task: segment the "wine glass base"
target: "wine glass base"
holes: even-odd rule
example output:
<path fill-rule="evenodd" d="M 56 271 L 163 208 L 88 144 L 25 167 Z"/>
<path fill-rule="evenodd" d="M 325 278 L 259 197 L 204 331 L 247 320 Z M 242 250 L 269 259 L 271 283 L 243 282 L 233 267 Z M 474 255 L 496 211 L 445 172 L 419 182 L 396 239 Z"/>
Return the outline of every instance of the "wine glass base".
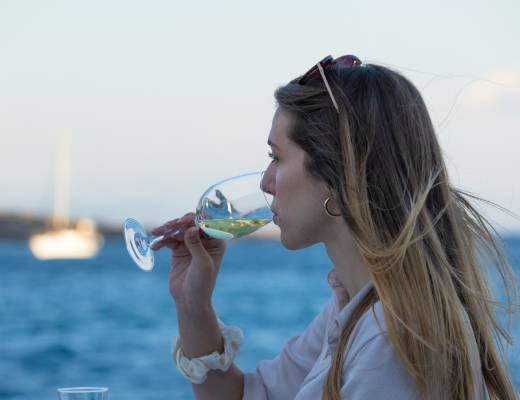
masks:
<path fill-rule="evenodd" d="M 142 226 L 135 220 L 130 218 L 125 221 L 124 226 L 124 231 L 125 241 L 128 252 L 138 267 L 145 271 L 151 271 L 154 266 L 154 256 L 153 251 L 149 246 L 147 239 L 148 235 Z"/>

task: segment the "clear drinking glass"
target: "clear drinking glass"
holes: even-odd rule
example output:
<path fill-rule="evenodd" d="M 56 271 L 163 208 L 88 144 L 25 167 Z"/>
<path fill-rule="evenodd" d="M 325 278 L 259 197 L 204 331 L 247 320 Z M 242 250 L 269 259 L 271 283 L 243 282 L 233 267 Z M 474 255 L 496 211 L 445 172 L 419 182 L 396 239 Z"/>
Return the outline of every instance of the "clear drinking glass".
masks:
<path fill-rule="evenodd" d="M 195 213 L 195 223 L 206 235 L 220 239 L 230 239 L 242 237 L 255 231 L 272 221 L 272 214 L 271 210 L 272 196 L 260 190 L 260 182 L 265 171 L 259 171 L 229 178 L 215 184 L 206 190 L 198 202 Z M 144 271 L 151 271 L 154 266 L 154 252 L 150 246 L 168 236 L 182 235 L 185 230 L 178 230 L 174 232 L 167 232 L 163 235 L 158 236 L 148 235 L 139 222 L 129 217 L 124 223 L 123 227 L 127 249 L 134 262 Z"/>
<path fill-rule="evenodd" d="M 71 388 L 61 388 L 57 389 L 58 395 L 59 400 L 108 400 L 108 388 L 104 387 L 73 387 Z"/>

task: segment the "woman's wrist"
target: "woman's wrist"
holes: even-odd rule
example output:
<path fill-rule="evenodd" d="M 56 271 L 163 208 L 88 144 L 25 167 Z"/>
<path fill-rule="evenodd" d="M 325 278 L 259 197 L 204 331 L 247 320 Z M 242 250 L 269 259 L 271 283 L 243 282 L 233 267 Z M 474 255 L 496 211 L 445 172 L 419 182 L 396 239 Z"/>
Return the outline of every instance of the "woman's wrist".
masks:
<path fill-rule="evenodd" d="M 218 320 L 219 329 L 223 343 L 223 348 L 219 351 L 214 351 L 210 353 L 196 357 L 188 357 L 184 354 L 181 341 L 178 336 L 174 337 L 173 344 L 173 359 L 175 364 L 179 369 L 182 375 L 194 384 L 200 384 L 205 382 L 209 371 L 214 370 L 220 370 L 226 372 L 232 366 L 234 358 L 240 350 L 240 346 L 244 338 L 242 330 L 234 326 L 226 326 L 222 321 Z"/>
<path fill-rule="evenodd" d="M 191 318 L 195 317 L 198 318 L 203 318 L 207 317 L 212 314 L 215 315 L 215 313 L 211 301 L 207 302 L 200 302 L 180 301 L 176 301 L 175 303 L 177 314 L 185 315 Z"/>
<path fill-rule="evenodd" d="M 177 306 L 177 314 L 181 344 L 182 349 L 187 358 L 199 357 L 216 351 L 220 353 L 224 350 L 223 340 L 216 315 L 212 307 L 199 307 L 191 308 L 189 307 Z"/>

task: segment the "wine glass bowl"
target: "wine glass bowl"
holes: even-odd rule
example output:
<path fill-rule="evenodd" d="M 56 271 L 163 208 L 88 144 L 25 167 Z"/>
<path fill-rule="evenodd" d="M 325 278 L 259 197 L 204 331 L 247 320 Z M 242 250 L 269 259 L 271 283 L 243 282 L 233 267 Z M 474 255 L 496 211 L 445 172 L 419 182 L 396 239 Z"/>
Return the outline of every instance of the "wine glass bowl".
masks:
<path fill-rule="evenodd" d="M 227 240 L 241 237 L 250 234 L 271 222 L 273 216 L 271 210 L 272 196 L 260 190 L 260 184 L 264 171 L 260 171 L 228 178 L 213 185 L 205 191 L 199 200 L 196 208 L 194 222 L 206 235 L 214 238 Z M 181 235 L 185 230 L 170 231 L 160 236 L 148 235 L 143 227 L 135 219 L 129 218 L 125 222 L 123 227 L 127 249 L 134 262 L 144 271 L 151 271 L 154 266 L 154 252 L 152 248 L 153 244 L 161 240 L 166 236 Z"/>
<path fill-rule="evenodd" d="M 260 182 L 263 172 L 247 174 L 227 179 L 212 185 L 201 197 L 198 203 L 195 215 L 195 223 L 208 235 L 220 239 L 232 239 L 247 235 L 257 230 L 272 221 L 272 214 L 268 195 L 260 190 Z"/>

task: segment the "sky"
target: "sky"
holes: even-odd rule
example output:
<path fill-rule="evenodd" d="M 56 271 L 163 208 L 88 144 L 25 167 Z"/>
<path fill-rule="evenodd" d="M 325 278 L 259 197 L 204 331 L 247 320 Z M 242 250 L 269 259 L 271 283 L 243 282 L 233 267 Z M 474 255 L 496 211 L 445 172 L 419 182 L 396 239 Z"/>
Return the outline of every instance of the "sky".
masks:
<path fill-rule="evenodd" d="M 63 135 L 70 137 L 72 158 L 70 204 L 72 217 L 89 217 L 117 225 L 130 216 L 149 224 L 157 224 L 193 211 L 201 193 L 213 183 L 234 175 L 265 169 L 269 161 L 267 139 L 275 107 L 273 90 L 301 74 L 326 55 L 356 54 L 365 63 L 379 63 L 400 71 L 418 86 L 429 108 L 453 184 L 504 207 L 517 215 L 516 219 L 507 213 L 476 204 L 503 233 L 520 233 L 520 46 L 520 4 L 517 0 L 477 1 L 306 1 L 154 1 L 0 0 L 0 211 L 47 214 L 52 212 L 57 141 Z"/>

